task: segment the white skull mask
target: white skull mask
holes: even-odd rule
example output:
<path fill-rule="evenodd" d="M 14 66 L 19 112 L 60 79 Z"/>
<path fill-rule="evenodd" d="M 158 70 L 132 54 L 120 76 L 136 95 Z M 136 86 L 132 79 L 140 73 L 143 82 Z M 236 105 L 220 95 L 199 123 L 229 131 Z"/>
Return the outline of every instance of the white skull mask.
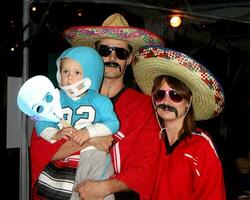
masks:
<path fill-rule="evenodd" d="M 56 89 L 48 78 L 44 76 L 39 75 L 31 78 L 26 81 L 21 87 L 17 96 L 17 103 L 20 110 L 35 120 L 44 121 L 59 122 L 63 117 L 63 113 L 60 102 L 60 95 L 58 89 Z"/>

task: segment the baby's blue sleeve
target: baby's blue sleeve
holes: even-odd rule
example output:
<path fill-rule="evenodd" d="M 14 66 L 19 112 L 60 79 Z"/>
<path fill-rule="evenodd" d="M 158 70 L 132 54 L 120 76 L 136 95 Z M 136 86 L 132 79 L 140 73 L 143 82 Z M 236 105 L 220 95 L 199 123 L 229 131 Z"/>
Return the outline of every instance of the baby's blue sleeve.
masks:
<path fill-rule="evenodd" d="M 45 121 L 36 121 L 35 124 L 35 128 L 38 135 L 40 136 L 43 130 L 49 127 L 50 127 L 54 128 L 59 129 L 57 125 L 57 123 Z"/>

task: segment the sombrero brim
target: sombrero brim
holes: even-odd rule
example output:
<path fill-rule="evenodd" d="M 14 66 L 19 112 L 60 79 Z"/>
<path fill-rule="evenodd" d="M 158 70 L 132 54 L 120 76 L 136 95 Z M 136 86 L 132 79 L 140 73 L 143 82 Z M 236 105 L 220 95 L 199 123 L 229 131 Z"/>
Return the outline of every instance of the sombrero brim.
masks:
<path fill-rule="evenodd" d="M 71 27 L 65 30 L 64 33 L 64 38 L 73 46 L 87 46 L 94 47 L 96 41 L 103 39 L 109 38 L 113 39 L 122 40 L 127 42 L 133 47 L 133 51 L 136 51 L 139 47 L 147 45 L 154 46 L 164 46 L 164 41 L 157 35 L 156 34 L 141 28 L 122 26 L 74 26 L 76 27 Z"/>
<path fill-rule="evenodd" d="M 154 79 L 158 76 L 163 75 L 168 75 L 176 78 L 180 80 L 184 83 L 189 87 L 193 94 L 192 103 L 194 110 L 195 120 L 205 120 L 213 117 L 217 115 L 222 111 L 224 104 L 224 98 L 222 89 L 218 83 L 208 70 L 203 66 L 191 58 L 179 52 L 168 49 L 162 50 L 158 48 L 159 53 L 160 57 L 157 57 L 156 49 L 152 48 L 146 48 L 147 52 L 146 54 L 141 52 L 137 54 L 133 68 L 135 79 L 138 85 L 145 94 L 151 95 L 151 91 L 153 84 Z M 150 55 L 149 51 L 155 52 Z"/>

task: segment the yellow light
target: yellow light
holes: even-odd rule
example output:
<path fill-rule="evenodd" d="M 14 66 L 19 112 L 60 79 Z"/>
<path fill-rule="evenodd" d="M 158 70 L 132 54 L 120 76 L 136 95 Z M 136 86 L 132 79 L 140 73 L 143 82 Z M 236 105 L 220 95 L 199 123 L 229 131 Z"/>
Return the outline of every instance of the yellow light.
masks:
<path fill-rule="evenodd" d="M 179 27 L 181 25 L 182 21 L 181 17 L 177 16 L 174 16 L 170 18 L 170 25 L 173 27 Z"/>

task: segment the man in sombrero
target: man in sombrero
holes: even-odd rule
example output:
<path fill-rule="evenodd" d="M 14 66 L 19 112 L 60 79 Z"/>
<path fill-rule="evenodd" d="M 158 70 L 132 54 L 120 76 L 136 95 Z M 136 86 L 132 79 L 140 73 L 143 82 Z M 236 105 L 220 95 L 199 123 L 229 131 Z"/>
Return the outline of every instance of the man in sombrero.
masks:
<path fill-rule="evenodd" d="M 224 97 L 222 89 L 220 85 L 213 75 L 202 65 L 190 57 L 180 52 L 165 48 L 148 46 L 140 48 L 135 54 L 135 58 L 133 68 L 135 79 L 142 91 L 146 94 L 152 96 L 152 100 L 160 127 L 161 149 L 156 178 L 151 199 L 156 200 L 164 200 L 168 199 L 173 200 L 187 199 L 198 200 L 225 200 L 225 193 L 223 173 L 221 163 L 211 139 L 209 135 L 195 126 L 195 121 L 200 120 L 206 120 L 217 116 L 222 110 L 224 106 Z"/>
<path fill-rule="evenodd" d="M 103 22 L 102 26 L 83 26 L 71 27 L 64 32 L 65 39 L 73 46 L 88 46 L 95 47 L 104 60 L 105 66 L 104 78 L 100 92 L 104 95 L 110 97 L 114 105 L 115 110 L 120 122 L 120 131 L 112 138 L 102 138 L 88 141 L 93 145 L 99 148 L 106 146 L 106 151 L 109 147 L 110 143 L 114 138 L 113 144 L 111 149 L 112 161 L 115 170 L 115 174 L 111 179 L 99 181 L 91 180 L 86 181 L 76 187 L 75 191 L 79 192 L 80 197 L 86 199 L 101 199 L 108 194 L 115 193 L 117 199 L 149 199 L 152 192 L 153 184 L 153 178 L 152 174 L 156 169 L 159 152 L 160 142 L 158 135 L 159 129 L 154 113 L 150 97 L 127 87 L 124 83 L 124 76 L 127 66 L 131 64 L 134 52 L 140 47 L 146 45 L 161 46 L 165 45 L 159 36 L 147 30 L 130 26 L 124 17 L 117 13 L 110 16 Z M 47 164 L 63 158 L 84 147 L 90 144 L 86 143 L 81 148 L 70 141 L 63 143 L 59 142 L 49 146 L 38 138 L 32 133 L 31 145 L 32 183 L 33 189 L 41 171 L 45 169 Z M 46 157 L 44 155 L 39 155 L 39 148 L 44 148 L 47 152 Z M 130 193 L 126 191 L 135 191 L 135 193 Z"/>

